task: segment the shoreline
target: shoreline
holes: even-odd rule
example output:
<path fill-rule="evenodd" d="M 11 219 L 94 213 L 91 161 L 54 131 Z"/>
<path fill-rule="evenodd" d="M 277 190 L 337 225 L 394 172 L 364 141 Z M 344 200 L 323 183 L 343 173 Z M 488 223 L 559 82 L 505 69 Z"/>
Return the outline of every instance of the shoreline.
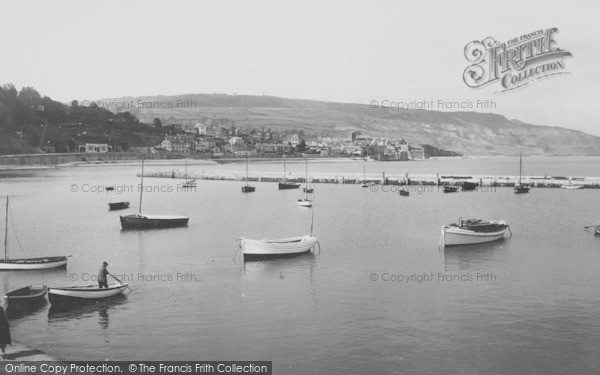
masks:
<path fill-rule="evenodd" d="M 12 340 L 13 341 L 12 345 L 8 345 L 6 349 L 6 358 L 4 359 L 0 358 L 0 360 L 5 362 L 10 361 L 41 361 L 64 362 L 65 360 L 56 356 L 50 355 L 43 351 L 39 349 L 25 344 L 20 341 Z"/>

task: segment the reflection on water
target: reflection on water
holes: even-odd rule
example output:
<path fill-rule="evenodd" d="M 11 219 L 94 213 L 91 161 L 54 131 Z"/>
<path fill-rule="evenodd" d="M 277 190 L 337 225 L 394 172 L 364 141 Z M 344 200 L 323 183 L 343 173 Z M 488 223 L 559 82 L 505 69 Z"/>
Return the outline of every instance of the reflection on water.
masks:
<path fill-rule="evenodd" d="M 117 213 L 106 212 L 106 200 L 117 195 L 73 194 L 69 188 L 72 183 L 105 186 L 128 181 L 139 172 L 139 166 L 63 168 L 38 174 L 33 178 L 6 181 L 7 193 L 24 194 L 15 204 L 21 241 L 31 256 L 46 255 L 49 249 L 75 255 L 69 261 L 68 270 L 0 273 L 0 292 L 32 284 L 55 286 L 91 283 L 82 274 L 94 274 L 105 259 L 115 275 L 131 275 L 131 286 L 138 292 L 118 301 L 66 309 L 52 307 L 50 313 L 43 308 L 14 322 L 15 337 L 24 337 L 32 343 L 50 343 L 49 353 L 75 360 L 121 360 L 193 358 L 272 359 L 277 373 L 362 373 L 379 372 L 468 373 L 489 373 L 503 367 L 506 373 L 554 372 L 589 373 L 590 365 L 596 365 L 600 330 L 596 307 L 600 304 L 598 263 L 599 241 L 581 229 L 597 220 L 597 210 L 591 203 L 599 194 L 593 188 L 570 192 L 562 189 L 537 189 L 524 197 L 515 197 L 511 189 L 448 195 L 434 191 L 399 200 L 398 196 L 342 184 L 321 184 L 314 225 L 324 252 L 283 259 L 232 262 L 232 241 L 240 236 L 281 238 L 294 236 L 310 226 L 311 211 L 298 209 L 296 202 L 301 192 L 277 191 L 277 183 L 261 183 L 252 196 L 239 194 L 239 182 L 201 180 L 197 192 L 179 193 L 170 199 L 164 194 L 150 193 L 144 204 L 148 212 L 175 213 L 174 201 L 192 217 L 187 229 L 121 232 Z M 477 246 L 449 247 L 440 252 L 437 248 L 441 225 L 455 220 L 457 216 L 507 219 L 511 224 L 513 238 Z M 513 171 L 518 159 L 494 161 L 454 161 L 369 163 L 367 173 L 414 173 L 496 173 Z M 402 283 L 371 281 L 370 274 L 422 275 L 445 270 L 450 274 L 496 274 L 495 281 Z M 362 170 L 362 163 L 316 163 L 315 172 L 338 173 Z M 591 171 L 581 163 L 570 163 L 564 170 L 546 169 L 551 174 L 599 175 L 598 157 Z M 173 281 L 145 282 L 137 275 L 172 276 Z M 198 274 L 200 283 L 177 282 L 177 274 Z M 289 167 L 303 176 L 306 168 L 303 162 Z M 240 166 L 217 165 L 213 169 L 234 170 Z M 274 165 L 257 165 L 256 170 L 273 170 Z M 546 159 L 543 166 L 557 165 L 557 159 Z M 155 340 L 158 335 L 169 344 L 167 349 Z"/>
<path fill-rule="evenodd" d="M 109 319 L 108 308 L 102 308 L 98 310 L 99 321 L 98 319 L 99 324 L 102 328 L 106 330 L 108 327 L 109 323 Z"/>
<path fill-rule="evenodd" d="M 488 243 L 471 245 L 448 246 L 441 249 L 444 260 L 444 271 L 464 271 L 469 270 L 471 271 L 485 268 L 490 264 L 494 262 L 505 249 L 504 243 L 507 239 Z"/>
<path fill-rule="evenodd" d="M 86 304 L 76 304 L 52 305 L 49 310 L 48 315 L 48 322 L 52 324 L 65 322 L 73 320 L 79 320 L 94 317 L 97 313 L 98 319 L 98 323 L 104 330 L 108 329 L 110 321 L 109 318 L 109 310 L 117 307 L 126 303 L 127 299 L 125 295 L 121 294 L 109 299 L 94 303 Z"/>
<path fill-rule="evenodd" d="M 27 302 L 23 303 L 15 302 L 11 302 L 7 303 L 6 310 L 6 314 L 7 318 L 13 320 L 17 320 L 22 319 L 30 315 L 33 315 L 38 312 L 45 308 L 48 304 L 47 299 L 43 298 L 33 302 Z"/>
<path fill-rule="evenodd" d="M 308 269 L 312 272 L 318 258 L 318 253 L 311 252 L 283 258 L 263 259 L 245 259 L 242 266 L 243 274 L 248 277 L 261 276 L 272 274 L 279 274 L 280 278 L 284 275 L 285 271 L 301 269 Z"/>

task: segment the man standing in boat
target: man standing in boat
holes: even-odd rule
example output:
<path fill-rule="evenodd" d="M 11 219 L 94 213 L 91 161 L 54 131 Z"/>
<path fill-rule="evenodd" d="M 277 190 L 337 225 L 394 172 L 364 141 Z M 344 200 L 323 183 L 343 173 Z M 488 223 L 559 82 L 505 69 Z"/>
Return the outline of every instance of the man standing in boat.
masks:
<path fill-rule="evenodd" d="M 102 266 L 99 271 L 97 280 L 98 282 L 99 288 L 108 288 L 107 279 L 107 275 L 109 275 L 109 273 L 107 269 L 108 264 L 107 262 L 103 262 Z"/>

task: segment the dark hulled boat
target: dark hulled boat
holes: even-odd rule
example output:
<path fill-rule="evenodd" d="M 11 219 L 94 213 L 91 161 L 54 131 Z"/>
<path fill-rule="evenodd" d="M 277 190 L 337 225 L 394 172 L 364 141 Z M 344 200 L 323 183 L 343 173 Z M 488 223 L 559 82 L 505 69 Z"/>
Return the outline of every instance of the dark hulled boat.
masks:
<path fill-rule="evenodd" d="M 139 210 L 138 214 L 124 215 L 126 216 L 120 215 L 120 222 L 123 230 L 132 229 L 150 229 L 167 228 L 180 227 L 188 225 L 189 217 L 184 215 L 160 215 L 142 214 L 141 210 L 142 206 L 143 188 L 144 160 L 142 160 L 142 169 L 141 182 L 140 197 Z"/>
<path fill-rule="evenodd" d="M 458 192 L 459 188 L 458 186 L 451 186 L 448 185 L 444 186 L 444 193 L 447 193 Z"/>
<path fill-rule="evenodd" d="M 130 202 L 117 202 L 113 203 L 108 203 L 109 207 L 109 210 L 120 210 L 129 208 L 130 204 Z"/>
<path fill-rule="evenodd" d="M 164 228 L 179 227 L 188 225 L 189 217 L 182 215 L 158 215 L 136 214 L 131 214 L 133 215 L 120 216 L 120 220 L 122 229 L 153 229 Z"/>
<path fill-rule="evenodd" d="M 462 191 L 471 191 L 476 190 L 479 185 L 479 183 L 469 182 L 466 181 L 461 184 Z"/>
<path fill-rule="evenodd" d="M 279 190 L 288 189 L 294 189 L 299 188 L 301 184 L 299 183 L 295 183 L 284 181 L 280 181 L 278 185 Z"/>

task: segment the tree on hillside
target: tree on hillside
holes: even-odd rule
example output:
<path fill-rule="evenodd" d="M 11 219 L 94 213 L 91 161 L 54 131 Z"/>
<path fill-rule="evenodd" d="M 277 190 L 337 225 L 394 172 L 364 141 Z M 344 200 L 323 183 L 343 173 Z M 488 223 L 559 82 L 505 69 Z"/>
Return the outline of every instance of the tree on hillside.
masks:
<path fill-rule="evenodd" d="M 160 118 L 154 118 L 153 123 L 154 127 L 158 129 L 161 129 L 163 125 L 162 126 L 162 122 Z"/>
<path fill-rule="evenodd" d="M 297 151 L 301 152 L 305 151 L 307 147 L 306 148 L 306 143 L 304 139 L 303 138 L 296 148 Z"/>
<path fill-rule="evenodd" d="M 23 87 L 19 93 L 17 98 L 19 102 L 27 107 L 36 106 L 40 105 L 42 101 L 41 96 L 36 90 L 31 87 Z"/>

